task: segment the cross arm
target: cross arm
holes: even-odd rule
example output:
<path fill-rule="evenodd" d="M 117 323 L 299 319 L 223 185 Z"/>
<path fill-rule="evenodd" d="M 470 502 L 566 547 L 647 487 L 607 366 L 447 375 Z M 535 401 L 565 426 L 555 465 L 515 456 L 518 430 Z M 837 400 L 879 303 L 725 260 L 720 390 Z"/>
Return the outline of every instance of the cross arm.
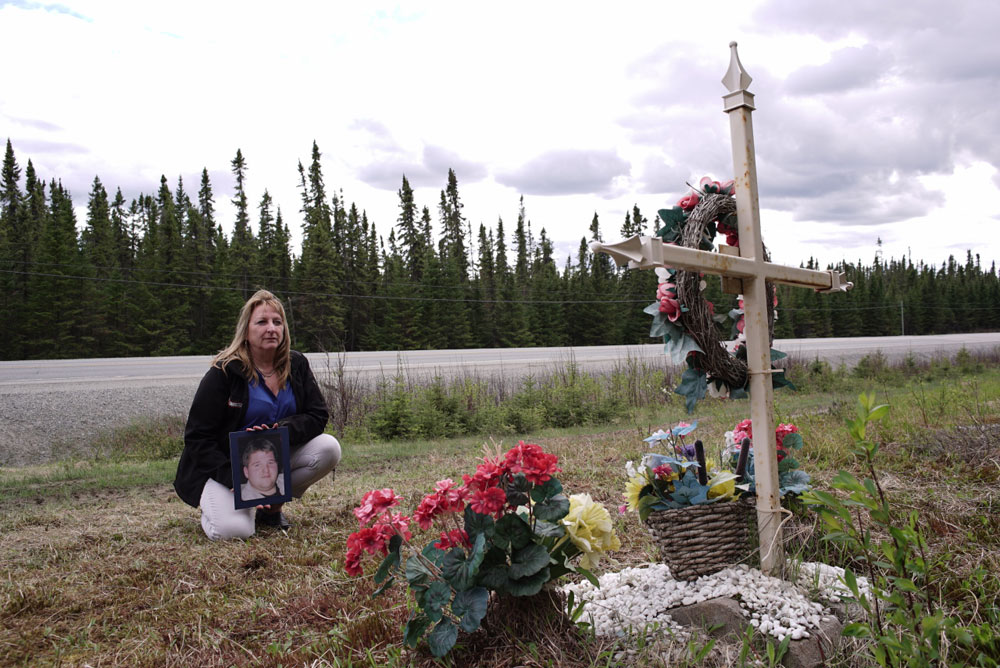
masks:
<path fill-rule="evenodd" d="M 761 277 L 771 282 L 801 287 L 808 287 L 823 292 L 836 292 L 849 290 L 853 285 L 843 280 L 843 275 L 833 270 L 813 270 L 763 262 L 754 259 L 689 248 L 665 243 L 659 238 L 636 235 L 614 245 L 591 241 L 590 247 L 593 252 L 603 252 L 612 257 L 618 266 L 640 269 L 666 267 L 703 272 L 741 279 Z"/>

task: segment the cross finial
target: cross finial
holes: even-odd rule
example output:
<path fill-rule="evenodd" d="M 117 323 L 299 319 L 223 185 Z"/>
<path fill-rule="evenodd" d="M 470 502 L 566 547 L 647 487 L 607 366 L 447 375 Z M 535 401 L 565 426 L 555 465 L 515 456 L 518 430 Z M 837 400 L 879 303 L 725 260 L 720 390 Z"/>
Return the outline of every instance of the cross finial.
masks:
<path fill-rule="evenodd" d="M 736 41 L 731 41 L 729 45 L 731 50 L 731 58 L 729 67 L 722 81 L 730 93 L 741 91 L 746 91 L 752 79 L 743 67 L 738 55 Z"/>
<path fill-rule="evenodd" d="M 733 41 L 729 44 L 731 51 L 731 58 L 729 67 L 722 82 L 729 92 L 723 97 L 724 103 L 724 111 L 728 112 L 741 107 L 745 107 L 751 110 L 755 109 L 753 102 L 754 95 L 746 89 L 753 80 L 741 64 L 737 50 L 737 42 Z"/>

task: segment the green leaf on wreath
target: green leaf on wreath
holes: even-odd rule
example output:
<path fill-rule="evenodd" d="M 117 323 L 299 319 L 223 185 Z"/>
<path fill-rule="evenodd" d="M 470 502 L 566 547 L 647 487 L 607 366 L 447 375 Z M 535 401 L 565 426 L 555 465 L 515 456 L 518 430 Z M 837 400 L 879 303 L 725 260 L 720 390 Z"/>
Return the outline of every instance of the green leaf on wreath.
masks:
<path fill-rule="evenodd" d="M 442 608 L 450 602 L 452 594 L 452 590 L 448 583 L 440 580 L 435 580 L 429 587 L 425 593 L 421 605 L 423 610 L 430 621 L 435 622 L 439 621 L 442 617 Z"/>
<path fill-rule="evenodd" d="M 472 510 L 470 505 L 466 505 L 464 512 L 464 528 L 470 540 L 474 540 L 477 535 L 481 534 L 486 536 L 487 539 L 492 538 L 495 532 L 495 522 L 492 516 L 478 513 Z"/>
<path fill-rule="evenodd" d="M 705 372 L 699 369 L 689 368 L 682 375 L 681 384 L 673 391 L 676 393 L 686 397 L 686 408 L 688 413 L 692 413 L 697 401 L 705 397 L 707 390 L 707 377 Z"/>
<path fill-rule="evenodd" d="M 550 559 L 548 551 L 544 546 L 533 543 L 512 553 L 511 558 L 511 565 L 508 574 L 511 579 L 516 580 L 533 575 L 542 569 L 548 566 Z"/>
<path fill-rule="evenodd" d="M 691 336 L 682 336 L 678 339 L 672 339 L 665 341 L 664 352 L 670 355 L 671 359 L 674 364 L 682 364 L 690 352 L 704 352 Z"/>
<path fill-rule="evenodd" d="M 554 497 L 562 492 L 563 488 L 559 480 L 551 476 L 546 482 L 539 485 L 535 485 L 532 489 L 530 494 L 532 501 L 539 503 Z"/>
<path fill-rule="evenodd" d="M 405 627 L 404 636 L 404 644 L 411 648 L 416 648 L 418 642 L 432 622 L 425 614 L 417 613 L 409 618 Z"/>
<path fill-rule="evenodd" d="M 774 348 L 770 348 L 770 359 L 772 363 L 776 361 L 787 357 L 787 354 Z"/>
<path fill-rule="evenodd" d="M 743 388 L 732 388 L 729 395 L 730 399 L 743 399 L 749 397 L 749 393 L 745 387 Z"/>
<path fill-rule="evenodd" d="M 678 225 L 683 225 L 687 218 L 687 215 L 683 209 L 677 205 L 669 209 L 664 209 L 658 210 L 658 216 L 665 226 L 671 224 Z"/>
<path fill-rule="evenodd" d="M 667 326 L 669 321 L 667 319 L 664 314 L 658 311 L 654 316 L 653 321 L 650 327 L 649 338 L 657 338 L 662 336 L 666 338 L 669 330 Z"/>
<path fill-rule="evenodd" d="M 504 589 L 513 596 L 530 596 L 538 593 L 542 588 L 550 579 L 550 572 L 548 567 L 546 567 L 534 574 L 520 579 L 508 579 Z"/>
<path fill-rule="evenodd" d="M 522 518 L 514 514 L 505 514 L 496 524 L 493 541 L 496 546 L 503 550 L 515 550 L 523 548 L 531 542 L 531 528 Z"/>
<path fill-rule="evenodd" d="M 489 595 L 487 589 L 479 586 L 465 591 L 457 593 L 452 604 L 452 611 L 455 616 L 460 618 L 460 629 L 466 632 L 472 632 L 479 628 L 480 624 L 486 613 Z"/>
<path fill-rule="evenodd" d="M 666 317 L 664 320 L 666 332 L 664 335 L 665 338 L 675 339 L 679 339 L 685 335 L 683 327 L 674 322 L 670 322 Z"/>
<path fill-rule="evenodd" d="M 542 503 L 538 503 L 533 506 L 533 512 L 536 518 L 547 521 L 556 521 L 562 519 L 568 514 L 570 504 L 569 500 L 565 495 L 560 493 Z"/>
<path fill-rule="evenodd" d="M 659 308 L 660 306 L 660 301 L 655 301 L 643 309 L 643 312 L 654 317 L 660 314 Z"/>
<path fill-rule="evenodd" d="M 788 387 L 793 390 L 797 390 L 796 386 L 784 376 L 784 370 L 775 370 L 775 372 L 771 374 L 773 388 Z"/>
<path fill-rule="evenodd" d="M 448 619 L 442 619 L 428 636 L 428 644 L 432 655 L 436 657 L 442 657 L 453 647 L 457 639 L 458 633 L 458 628 Z"/>

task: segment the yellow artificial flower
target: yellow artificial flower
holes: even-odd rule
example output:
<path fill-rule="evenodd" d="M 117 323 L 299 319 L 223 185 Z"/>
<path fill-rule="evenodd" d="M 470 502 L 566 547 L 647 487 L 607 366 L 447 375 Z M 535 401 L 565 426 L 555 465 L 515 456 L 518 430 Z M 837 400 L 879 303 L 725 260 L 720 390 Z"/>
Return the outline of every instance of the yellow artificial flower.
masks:
<path fill-rule="evenodd" d="M 626 483 L 626 490 L 623 495 L 630 511 L 637 511 L 641 490 L 646 486 L 647 482 L 645 477 L 641 475 L 634 475 Z"/>
<path fill-rule="evenodd" d="M 736 476 L 730 472 L 722 472 L 714 471 L 713 476 L 708 482 L 709 490 L 707 495 L 709 499 L 719 498 L 723 501 L 733 500 L 736 496 Z"/>
<path fill-rule="evenodd" d="M 613 529 L 613 525 L 609 512 L 600 504 L 593 501 L 589 494 L 571 495 L 569 513 L 561 520 L 573 544 L 583 552 L 580 562 L 580 566 L 589 570 L 595 568 L 598 564 L 602 553 L 612 550 L 620 549 L 621 544 Z"/>

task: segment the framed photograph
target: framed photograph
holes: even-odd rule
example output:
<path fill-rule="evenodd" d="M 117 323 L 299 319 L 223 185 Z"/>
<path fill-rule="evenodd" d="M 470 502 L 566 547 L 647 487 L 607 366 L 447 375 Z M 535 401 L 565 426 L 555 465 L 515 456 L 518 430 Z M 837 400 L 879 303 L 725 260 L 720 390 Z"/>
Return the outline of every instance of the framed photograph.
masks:
<path fill-rule="evenodd" d="M 290 452 L 288 429 L 283 427 L 272 429 L 234 432 L 230 432 L 230 444 L 235 504 L 236 509 L 287 502 L 291 501 Z"/>

